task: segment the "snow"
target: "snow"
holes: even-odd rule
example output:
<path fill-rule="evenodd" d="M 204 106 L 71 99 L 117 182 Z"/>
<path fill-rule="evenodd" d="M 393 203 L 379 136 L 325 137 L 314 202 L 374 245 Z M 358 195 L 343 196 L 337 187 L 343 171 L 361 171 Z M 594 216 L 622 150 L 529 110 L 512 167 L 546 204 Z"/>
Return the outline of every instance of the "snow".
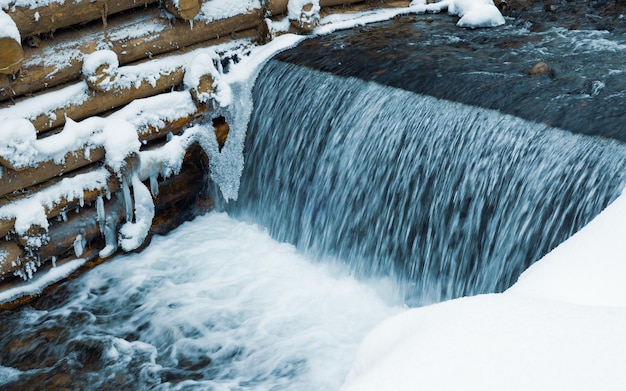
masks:
<path fill-rule="evenodd" d="M 21 39 L 19 31 L 15 23 L 10 16 L 0 9 L 0 38 L 10 38 L 19 43 L 21 43 Z"/>
<path fill-rule="evenodd" d="M 319 24 L 320 18 L 320 9 L 319 0 L 289 0 L 288 5 L 288 16 L 290 20 L 298 21 L 302 25 L 315 26 Z"/>
<path fill-rule="evenodd" d="M 198 15 L 193 20 L 202 21 L 206 23 L 216 20 L 224 19 L 230 17 L 249 12 L 250 10 L 261 9 L 261 2 L 258 0 L 239 0 L 235 1 L 231 0 L 210 0 L 203 2 L 202 7 Z"/>
<path fill-rule="evenodd" d="M 342 391 L 435 389 L 440 390 L 516 390 L 549 389 L 586 390 L 590 389 L 621 390 L 626 386 L 626 335 L 623 331 L 626 326 L 626 263 L 623 256 L 626 248 L 622 235 L 626 228 L 626 192 L 589 224 L 523 273 L 516 284 L 504 293 L 469 297 L 406 311 L 381 323 L 363 340 Z"/>
<path fill-rule="evenodd" d="M 505 24 L 505 21 L 500 12 L 491 0 L 453 0 L 448 7 L 448 12 L 452 15 L 457 15 L 461 17 L 457 23 L 458 27 L 467 27 L 471 28 L 486 27 L 495 27 Z"/>

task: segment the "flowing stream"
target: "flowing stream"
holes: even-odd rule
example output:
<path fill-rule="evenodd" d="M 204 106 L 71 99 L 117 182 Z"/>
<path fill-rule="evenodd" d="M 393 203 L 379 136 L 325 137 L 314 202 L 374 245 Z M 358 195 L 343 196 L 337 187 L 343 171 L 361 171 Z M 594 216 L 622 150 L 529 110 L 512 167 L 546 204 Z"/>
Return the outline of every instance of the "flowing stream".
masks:
<path fill-rule="evenodd" d="M 407 301 L 415 305 L 467 295 L 502 291 L 512 284 L 523 270 L 595 217 L 622 190 L 626 157 L 622 143 L 581 136 L 493 111 L 437 99 L 352 78 L 344 78 L 273 60 L 257 79 L 255 94 L 256 105 L 249 128 L 246 149 L 247 166 L 242 183 L 239 202 L 233 212 L 268 228 L 274 238 L 292 243 L 313 257 L 329 255 L 349 264 L 359 276 L 389 275 L 405 284 Z"/>
<path fill-rule="evenodd" d="M 441 100 L 356 79 L 344 78 L 272 60 L 261 72 L 254 89 L 254 108 L 245 149 L 246 166 L 238 202 L 225 206 L 229 214 L 213 212 L 158 238 L 142 253 L 120 256 L 61 286 L 28 308 L 0 313 L 0 388 L 7 389 L 336 390 L 341 386 L 359 342 L 374 325 L 408 305 L 420 305 L 460 296 L 505 290 L 525 268 L 590 220 L 621 191 L 626 171 L 626 149 L 619 142 L 577 135 L 496 112 Z"/>

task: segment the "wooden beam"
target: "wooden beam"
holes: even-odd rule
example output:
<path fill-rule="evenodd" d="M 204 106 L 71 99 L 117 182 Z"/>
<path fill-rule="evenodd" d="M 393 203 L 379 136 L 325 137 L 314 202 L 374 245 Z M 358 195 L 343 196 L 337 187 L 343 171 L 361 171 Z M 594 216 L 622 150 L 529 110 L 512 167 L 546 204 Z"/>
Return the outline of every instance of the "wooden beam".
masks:
<path fill-rule="evenodd" d="M 200 12 L 202 5 L 202 0 L 163 0 L 163 4 L 165 9 L 180 19 L 189 20 L 193 19 Z"/>
<path fill-rule="evenodd" d="M 46 181 L 52 178 L 59 176 L 103 159 L 105 155 L 104 147 L 92 148 L 88 154 L 84 149 L 66 153 L 64 164 L 58 164 L 51 161 L 42 162 L 35 167 L 24 170 L 18 172 L 5 168 L 2 176 L 0 179 L 0 196 L 6 195 L 14 191 L 26 188 Z"/>
<path fill-rule="evenodd" d="M 163 74 L 157 79 L 153 85 L 146 81 L 142 82 L 138 87 L 133 87 L 126 89 L 112 90 L 103 92 L 97 91 L 92 91 L 86 100 L 79 105 L 71 105 L 68 107 L 61 107 L 54 110 L 50 113 L 41 114 L 31 121 L 37 131 L 44 132 L 65 125 L 67 117 L 77 121 L 126 105 L 136 99 L 152 96 L 171 90 L 176 86 L 181 84 L 184 76 L 184 71 L 181 67 L 168 74 Z"/>
<path fill-rule="evenodd" d="M 158 1 L 156 0 L 67 0 L 62 2 L 48 2 L 44 5 L 32 7 L 28 6 L 17 6 L 12 3 L 8 3 L 4 10 L 13 19 L 23 38 L 40 34 L 53 32 L 59 29 L 100 19 L 104 20 L 110 15 L 138 7 L 145 7 Z"/>

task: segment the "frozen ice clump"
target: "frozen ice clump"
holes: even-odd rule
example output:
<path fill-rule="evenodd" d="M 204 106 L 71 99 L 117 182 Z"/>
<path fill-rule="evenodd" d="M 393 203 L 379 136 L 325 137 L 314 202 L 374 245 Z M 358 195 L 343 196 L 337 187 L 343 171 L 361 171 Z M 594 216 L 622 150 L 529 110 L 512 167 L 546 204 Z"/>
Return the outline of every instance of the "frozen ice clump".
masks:
<path fill-rule="evenodd" d="M 491 0 L 455 0 L 448 6 L 448 12 L 453 15 L 457 15 L 461 17 L 457 23 L 457 26 L 462 27 L 476 28 L 483 27 L 495 27 L 505 24 L 504 18 L 500 12 Z"/>
<path fill-rule="evenodd" d="M 137 249 L 143 243 L 149 232 L 155 212 L 154 205 L 150 191 L 141 181 L 137 175 L 134 175 L 132 179 L 134 202 L 134 222 L 126 222 L 120 229 L 119 243 L 124 251 L 131 251 Z"/>
<path fill-rule="evenodd" d="M 319 16 L 320 9 L 319 0 L 289 0 L 288 5 L 288 15 L 290 20 L 299 21 L 300 25 L 304 27 L 312 27 L 318 25 L 320 20 L 320 14 Z"/>
<path fill-rule="evenodd" d="M 31 122 L 25 119 L 10 119 L 4 121 L 3 125 L 0 129 L 0 156 L 10 163 L 15 168 L 21 168 L 35 165 L 38 152 L 36 146 L 36 130 Z"/>
<path fill-rule="evenodd" d="M 115 119 L 109 119 L 103 129 L 101 135 L 100 143 L 105 147 L 106 153 L 106 162 L 115 172 L 120 172 L 126 163 L 125 159 L 133 153 L 138 153 L 141 143 L 138 139 L 135 127 L 127 121 Z"/>
<path fill-rule="evenodd" d="M 498 9 L 491 0 L 443 0 L 435 3 L 427 4 L 426 0 L 413 0 L 410 4 L 411 8 L 418 12 L 440 12 L 447 8 L 449 14 L 461 16 L 456 26 L 463 27 L 473 28 L 488 27 L 495 27 L 505 24 L 504 18 Z"/>

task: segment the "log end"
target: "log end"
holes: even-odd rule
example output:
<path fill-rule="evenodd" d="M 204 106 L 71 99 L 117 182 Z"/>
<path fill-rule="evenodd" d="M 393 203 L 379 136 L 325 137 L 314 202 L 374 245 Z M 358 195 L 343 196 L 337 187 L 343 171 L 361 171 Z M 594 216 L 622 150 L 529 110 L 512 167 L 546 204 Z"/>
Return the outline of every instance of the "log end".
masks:
<path fill-rule="evenodd" d="M 193 19 L 200 12 L 202 5 L 202 0 L 165 0 L 164 4 L 167 11 L 168 11 L 180 19 L 189 20 Z"/>
<path fill-rule="evenodd" d="M 13 74 L 19 70 L 24 59 L 24 52 L 20 43 L 11 37 L 0 37 L 0 74 Z"/>

